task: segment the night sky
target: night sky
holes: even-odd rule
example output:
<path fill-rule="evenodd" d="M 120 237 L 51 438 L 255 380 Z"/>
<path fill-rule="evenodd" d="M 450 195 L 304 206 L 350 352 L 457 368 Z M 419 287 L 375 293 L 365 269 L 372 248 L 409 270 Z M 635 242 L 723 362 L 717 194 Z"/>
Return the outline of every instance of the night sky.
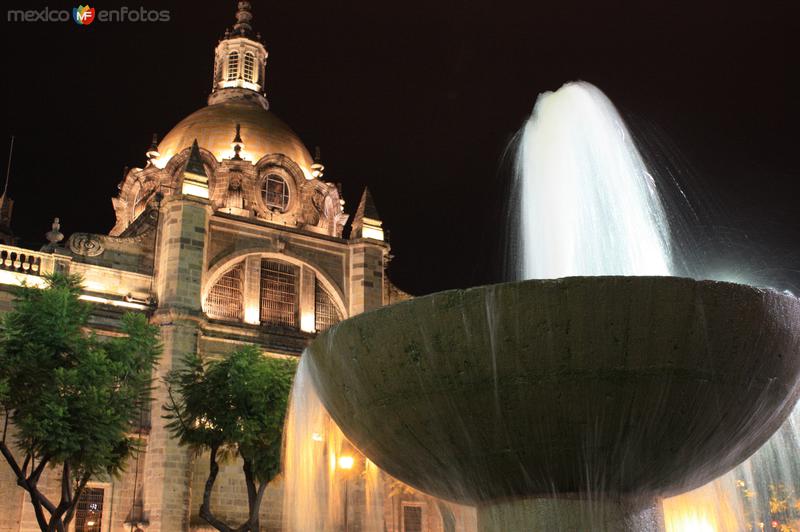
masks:
<path fill-rule="evenodd" d="M 392 279 L 402 288 L 416 294 L 492 281 L 503 227 L 503 196 L 508 176 L 498 169 L 508 142 L 530 112 L 537 94 L 578 78 L 596 84 L 616 103 L 651 159 L 660 160 L 699 205 L 710 228 L 731 251 L 720 262 L 775 278 L 774 284 L 795 289 L 800 268 L 800 169 L 797 156 L 800 143 L 800 8 L 796 2 L 517 1 L 337 2 L 254 0 L 254 28 L 262 33 L 268 51 L 267 94 L 273 111 L 290 125 L 311 150 L 320 145 L 328 180 L 342 182 L 351 215 L 364 185 L 369 185 L 393 245 Z M 182 118 L 204 105 L 211 85 L 213 48 L 234 19 L 235 1 L 90 4 L 97 9 L 124 6 L 171 10 L 171 22 L 159 23 L 7 23 L 4 16 L 6 109 L 5 153 L 11 133 L 16 136 L 10 191 L 16 202 L 12 227 L 24 246 L 40 247 L 53 216 L 61 217 L 63 231 L 107 232 L 113 225 L 112 199 L 125 166 L 142 166 L 152 132 L 163 136 Z M 71 9 L 78 4 L 27 2 L 5 7 Z"/>

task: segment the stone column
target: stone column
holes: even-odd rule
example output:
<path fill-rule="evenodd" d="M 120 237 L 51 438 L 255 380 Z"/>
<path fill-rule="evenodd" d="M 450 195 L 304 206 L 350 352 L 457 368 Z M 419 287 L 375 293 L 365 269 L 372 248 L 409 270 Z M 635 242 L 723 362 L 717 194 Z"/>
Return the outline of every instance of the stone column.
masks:
<path fill-rule="evenodd" d="M 166 428 L 166 420 L 162 419 L 164 405 L 168 400 L 168 393 L 162 379 L 173 369 L 179 366 L 184 355 L 197 350 L 199 329 L 204 320 L 201 305 L 201 292 L 206 259 L 205 255 L 210 208 L 207 200 L 189 195 L 175 195 L 166 199 L 161 207 L 157 245 L 155 278 L 158 306 L 152 321 L 160 327 L 163 352 L 154 376 L 154 387 L 151 417 L 152 426 L 148 442 L 143 478 L 145 487 L 144 500 L 145 519 L 149 522 L 148 532 L 172 532 L 188 530 L 191 499 L 190 487 L 192 463 L 189 450 L 179 445 Z"/>
<path fill-rule="evenodd" d="M 243 295 L 244 301 L 244 319 L 246 323 L 255 324 L 260 324 L 260 302 L 261 264 L 262 258 L 259 256 L 250 255 L 245 258 Z"/>
<path fill-rule="evenodd" d="M 357 241 L 351 249 L 350 290 L 350 317 L 369 310 L 383 306 L 384 284 L 384 267 L 385 257 L 388 252 L 388 245 L 382 242 L 372 240 L 368 241 Z"/>
<path fill-rule="evenodd" d="M 300 268 L 299 291 L 299 302 L 300 324 L 302 330 L 306 332 L 316 332 L 315 307 L 315 300 L 316 276 L 314 270 L 304 265 Z"/>

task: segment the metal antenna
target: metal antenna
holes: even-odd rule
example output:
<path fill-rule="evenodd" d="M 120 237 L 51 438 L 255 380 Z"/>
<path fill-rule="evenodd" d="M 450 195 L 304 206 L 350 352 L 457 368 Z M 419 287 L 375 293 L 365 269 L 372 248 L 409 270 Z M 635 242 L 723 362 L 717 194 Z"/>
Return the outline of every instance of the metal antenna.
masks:
<path fill-rule="evenodd" d="M 6 195 L 9 184 L 10 176 L 11 163 L 12 159 L 14 142 L 15 137 L 13 134 L 11 137 L 10 148 L 7 166 L 7 171 L 6 175 L 5 184 L 2 195 L 3 197 Z"/>

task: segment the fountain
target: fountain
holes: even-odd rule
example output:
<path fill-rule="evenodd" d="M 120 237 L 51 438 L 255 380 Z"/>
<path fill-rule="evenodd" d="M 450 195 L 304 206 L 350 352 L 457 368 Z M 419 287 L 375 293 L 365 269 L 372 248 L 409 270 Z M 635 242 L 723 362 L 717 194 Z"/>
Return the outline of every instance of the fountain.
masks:
<path fill-rule="evenodd" d="M 595 87 L 579 82 L 541 96 L 523 134 L 519 154 L 516 218 L 521 229 L 514 240 L 517 282 L 439 293 L 365 313 L 340 323 L 319 336 L 306 351 L 304 371 L 330 415 L 349 440 L 382 470 L 416 488 L 449 501 L 477 506 L 479 531 L 511 532 L 543 529 L 631 531 L 664 530 L 661 498 L 702 486 L 746 460 L 782 425 L 800 395 L 800 300 L 788 294 L 731 283 L 668 277 L 673 270 L 668 229 L 654 183 L 613 106 Z"/>

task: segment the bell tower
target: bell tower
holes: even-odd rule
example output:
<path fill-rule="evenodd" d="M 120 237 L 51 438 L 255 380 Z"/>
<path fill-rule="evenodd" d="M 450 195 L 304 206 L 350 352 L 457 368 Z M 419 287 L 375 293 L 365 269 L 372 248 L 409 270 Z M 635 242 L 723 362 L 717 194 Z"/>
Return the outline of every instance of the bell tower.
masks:
<path fill-rule="evenodd" d="M 261 40 L 260 34 L 254 32 L 251 23 L 253 18 L 250 1 L 243 0 L 238 2 L 235 25 L 226 31 L 224 36 L 215 49 L 214 78 L 211 94 L 208 101 L 209 104 L 219 103 L 231 99 L 255 99 L 267 110 L 268 104 L 265 94 L 264 82 L 266 63 L 268 53 Z"/>

